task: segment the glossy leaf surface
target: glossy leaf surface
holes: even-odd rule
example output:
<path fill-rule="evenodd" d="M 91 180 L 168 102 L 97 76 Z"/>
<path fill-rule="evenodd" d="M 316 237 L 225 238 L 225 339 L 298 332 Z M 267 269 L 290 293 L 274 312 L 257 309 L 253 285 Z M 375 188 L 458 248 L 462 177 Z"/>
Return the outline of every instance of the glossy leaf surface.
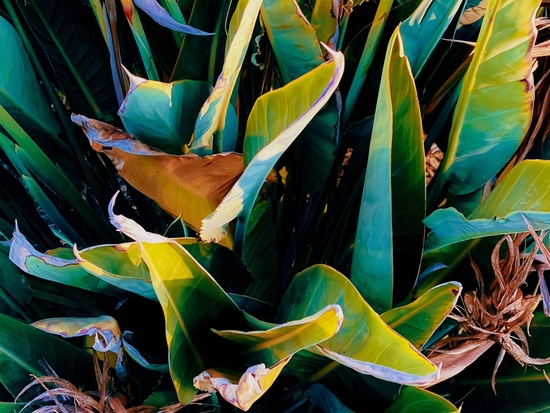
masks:
<path fill-rule="evenodd" d="M 181 81 L 166 83 L 143 79 L 128 73 L 130 81 L 130 89 L 123 102 L 118 114 L 121 118 L 127 131 L 146 144 L 171 154 L 184 154 L 184 146 L 190 142 L 196 118 L 202 105 L 207 98 L 211 89 L 209 83 L 197 81 Z"/>
<path fill-rule="evenodd" d="M 540 0 L 531 0 L 520 2 L 512 0 L 490 0 L 471 62 L 462 82 L 461 92 L 454 113 L 448 146 L 437 183 L 442 186 L 445 182 L 450 184 L 449 191 L 455 194 L 466 194 L 472 192 L 487 182 L 505 165 L 516 150 L 525 136 L 531 120 L 534 95 L 532 68 L 532 49 L 537 32 L 534 25 L 535 14 L 540 4 Z"/>
<path fill-rule="evenodd" d="M 344 317 L 342 310 L 337 304 L 326 307 L 313 315 L 299 320 L 291 321 L 278 325 L 264 331 L 251 331 L 247 332 L 231 330 L 215 331 L 218 335 L 246 347 L 243 354 L 251 364 L 264 363 L 268 365 L 275 364 L 285 358 L 293 355 L 297 352 L 308 347 L 321 343 L 335 335 L 341 327 Z"/>
<path fill-rule="evenodd" d="M 343 73 L 344 65 L 343 55 L 338 52 L 332 52 L 333 60 L 322 65 L 293 82 L 280 89 L 263 95 L 255 104 L 249 117 L 250 130 L 258 130 L 261 135 L 254 137 L 258 144 L 247 146 L 245 159 L 255 158 L 247 166 L 245 171 L 215 211 L 203 221 L 201 229 L 201 238 L 206 241 L 219 240 L 224 236 L 225 232 L 224 226 L 238 216 L 236 253 L 242 254 L 247 225 L 256 198 L 265 179 L 272 168 L 285 150 L 293 143 L 297 136 L 307 125 L 315 115 L 327 102 L 336 89 Z M 306 105 L 299 104 L 305 111 L 285 116 L 281 121 L 282 126 L 278 132 L 267 129 L 269 124 L 266 110 L 273 105 L 287 107 L 289 102 L 296 103 L 296 95 L 305 95 L 302 99 L 307 100 Z M 247 132 L 245 141 L 250 139 L 251 134 Z"/>
<path fill-rule="evenodd" d="M 146 13 L 156 22 L 160 25 L 175 31 L 187 34 L 202 36 L 209 36 L 211 34 L 184 24 L 182 24 L 177 21 L 155 0 L 133 0 L 134 4 Z"/>
<path fill-rule="evenodd" d="M 425 358 L 405 339 L 393 331 L 367 303 L 352 284 L 344 275 L 325 265 L 315 265 L 295 276 L 280 305 L 276 321 L 281 322 L 298 319 L 314 314 L 325 306 L 331 304 L 339 304 L 344 312 L 344 322 L 338 333 L 333 337 L 314 348 L 316 353 L 331 358 L 337 362 L 364 374 L 368 374 L 381 379 L 402 384 L 416 384 L 429 383 L 436 378 L 438 369 Z"/>
<path fill-rule="evenodd" d="M 420 349 L 427 341 L 433 333 L 449 314 L 456 304 L 462 290 L 460 283 L 455 282 L 451 282 L 434 287 L 410 304 L 392 309 L 380 315 L 382 320 L 388 324 L 391 328 L 411 342 L 414 346 Z"/>
<path fill-rule="evenodd" d="M 413 77 L 404 50 L 399 30 L 396 29 L 390 41 L 386 54 L 381 86 L 377 104 L 357 230 L 350 278 L 366 300 L 379 312 L 390 310 L 396 291 L 400 300 L 412 289 L 417 274 L 414 268 L 419 268 L 422 253 L 424 229 L 422 222 L 425 216 L 425 189 L 423 137 L 420 109 Z"/>
<path fill-rule="evenodd" d="M 183 247 L 174 241 L 156 234 L 148 233 L 134 221 L 113 213 L 113 198 L 110 211 L 111 220 L 117 229 L 137 241 L 141 252 L 141 256 L 149 268 L 152 283 L 165 315 L 166 323 L 166 338 L 168 342 L 170 371 L 180 402 L 189 403 L 195 396 L 196 390 L 193 386 L 193 377 L 206 369 L 219 356 L 213 349 L 211 328 L 222 328 L 228 325 L 238 325 L 241 315 L 239 309 L 214 280 Z"/>

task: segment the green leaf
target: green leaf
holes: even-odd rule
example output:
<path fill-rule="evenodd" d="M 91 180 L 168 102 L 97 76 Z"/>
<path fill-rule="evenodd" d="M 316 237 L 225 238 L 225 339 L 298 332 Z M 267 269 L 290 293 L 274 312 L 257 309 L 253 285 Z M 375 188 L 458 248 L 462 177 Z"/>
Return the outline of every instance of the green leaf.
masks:
<path fill-rule="evenodd" d="M 16 403 L 0 402 L 0 413 L 17 413 L 21 411 L 24 406 L 24 404 Z"/>
<path fill-rule="evenodd" d="M 56 374 L 77 386 L 84 384 L 93 377 L 92 356 L 78 348 L 44 332 L 4 315 L 0 314 L 0 383 L 15 397 L 32 380 L 31 373 L 39 377 L 51 374 L 44 366 L 49 366 Z"/>
<path fill-rule="evenodd" d="M 29 26 L 47 55 L 54 69 L 72 110 L 76 112 L 99 118 L 115 114 L 118 106 L 115 90 L 113 85 L 109 59 L 109 54 L 101 31 L 91 8 L 69 0 L 17 0 L 17 3 Z"/>
<path fill-rule="evenodd" d="M 525 216 L 534 228 L 541 229 L 549 228 L 550 218 L 550 197 L 547 192 L 547 183 L 546 174 L 550 173 L 550 161 L 534 160 L 526 160 L 515 166 L 496 187 L 467 218 L 452 208 L 438 210 L 431 214 L 424 222 L 432 230 L 428 235 L 426 243 L 426 250 L 423 257 L 423 265 L 429 265 L 433 263 L 443 263 L 450 267 L 430 275 L 422 285 L 422 291 L 441 282 L 461 261 L 467 257 L 470 249 L 480 241 L 481 237 L 528 231 L 524 218 Z"/>
<path fill-rule="evenodd" d="M 249 218 L 257 196 L 265 179 L 281 155 L 293 142 L 315 115 L 327 102 L 336 89 L 343 73 L 344 63 L 343 55 L 338 52 L 331 52 L 334 60 L 320 66 L 298 79 L 281 88 L 264 95 L 257 100 L 249 117 L 245 139 L 245 158 L 249 163 L 243 174 L 213 213 L 203 220 L 201 231 L 201 239 L 208 241 L 221 239 L 225 234 L 225 225 L 238 216 L 235 251 L 242 256 L 244 241 Z M 286 107 L 288 111 L 276 119 L 271 120 L 271 107 Z M 302 97 L 297 101 L 296 96 Z"/>
<path fill-rule="evenodd" d="M 179 216 L 194 229 L 200 229 L 202 219 L 215 210 L 242 172 L 242 157 L 234 152 L 205 157 L 169 155 L 152 149 L 136 140 L 129 134 L 108 124 L 81 116 L 73 115 L 72 120 L 84 129 L 93 148 L 108 155 L 123 178 L 138 190 L 157 202 L 160 206 L 173 216 Z"/>
<path fill-rule="evenodd" d="M 184 146 L 190 142 L 193 131 L 194 124 L 200 109 L 210 93 L 211 89 L 209 83 L 198 81 L 180 81 L 169 83 L 165 83 L 143 79 L 127 72 L 130 80 L 130 91 L 126 96 L 118 113 L 124 124 L 125 129 L 141 141 L 168 153 L 179 154 L 184 153 Z"/>
<path fill-rule="evenodd" d="M 211 154 L 214 149 L 214 134 L 218 135 L 215 140 L 223 140 L 227 109 L 242 65 L 244 60 L 260 8 L 263 0 L 240 0 L 237 7 L 242 13 L 235 14 L 240 17 L 236 31 L 226 56 L 222 72 L 219 76 L 213 91 L 201 109 L 195 125 L 195 133 L 194 140 L 191 146 L 191 151 L 203 155 Z"/>
<path fill-rule="evenodd" d="M 0 17 L 0 36 L 3 40 L 3 51 L 0 66 L 0 103 L 31 136 L 46 134 L 55 137 L 60 131 L 60 125 L 44 96 L 30 60 L 16 31 L 4 18 Z"/>
<path fill-rule="evenodd" d="M 392 308 L 393 299 L 402 300 L 413 287 L 421 260 L 424 232 L 422 221 L 425 216 L 425 167 L 421 115 L 415 86 L 398 29 L 396 29 L 388 46 L 384 65 L 380 92 L 378 97 L 362 199 L 350 278 L 366 300 L 378 311 L 386 311 Z"/>
<path fill-rule="evenodd" d="M 19 231 L 16 227 L 10 248 L 9 257 L 12 262 L 25 272 L 35 276 L 39 278 L 99 293 L 119 296 L 123 291 L 114 287 L 98 278 L 91 275 L 83 269 L 80 266 L 69 248 L 50 251 L 46 253 L 41 253 L 34 248 Z M 59 256 L 60 254 L 72 256 L 73 257 L 69 259 Z"/>
<path fill-rule="evenodd" d="M 264 0 L 261 11 L 262 19 L 280 69 L 283 80 L 287 84 L 311 71 L 324 62 L 322 50 L 314 28 L 308 21 L 294 0 Z"/>
<path fill-rule="evenodd" d="M 449 191 L 454 194 L 466 194 L 472 192 L 483 185 L 501 169 L 515 152 L 525 136 L 531 120 L 534 97 L 534 88 L 532 70 L 532 49 L 537 32 L 534 23 L 535 15 L 540 4 L 540 0 L 530 0 L 522 2 L 511 0 L 490 0 L 475 49 L 473 59 L 463 79 L 461 91 L 454 113 L 447 151 L 441 166 L 435 192 L 446 183 L 450 184 Z"/>
<path fill-rule="evenodd" d="M 137 6 L 151 17 L 156 22 L 160 25 L 178 32 L 200 36 L 207 36 L 212 34 L 196 29 L 191 26 L 179 23 L 164 9 L 160 5 L 156 0 L 133 0 L 136 6 Z"/>
<path fill-rule="evenodd" d="M 386 413 L 423 413 L 427 412 L 448 413 L 456 413 L 461 411 L 454 406 L 454 405 L 442 397 L 426 390 L 414 387 L 407 386 L 402 388 L 397 399 L 386 411 Z"/>
<path fill-rule="evenodd" d="M 378 48 L 389 13 L 394 0 L 381 0 L 378 5 L 377 11 L 369 31 L 367 39 L 360 60 L 345 101 L 344 106 L 344 111 L 342 117 L 342 121 L 343 125 L 347 125 L 369 71 L 371 65 Z"/>
<path fill-rule="evenodd" d="M 434 287 L 410 304 L 387 311 L 381 315 L 382 320 L 388 324 L 391 328 L 411 342 L 415 347 L 420 349 L 428 340 L 434 332 L 450 313 L 456 304 L 462 290 L 461 284 L 456 282 L 451 282 Z"/>
<path fill-rule="evenodd" d="M 453 19 L 462 4 L 462 0 L 423 0 L 422 2 L 412 15 L 401 24 L 400 29 L 402 37 L 406 56 L 408 57 L 413 75 L 416 78 L 421 71 L 431 54 L 440 41 L 441 37 Z"/>
<path fill-rule="evenodd" d="M 0 246 L 0 313 L 15 316 L 20 315 L 29 321 L 30 317 L 27 316 L 26 306 L 31 303 L 32 293 L 29 284 L 25 276 L 8 258 L 9 251 L 5 246 Z"/>
<path fill-rule="evenodd" d="M 344 275 L 325 265 L 315 265 L 295 276 L 283 298 L 275 321 L 279 323 L 302 318 L 315 313 L 329 304 L 338 304 L 344 312 L 344 321 L 339 331 L 335 336 L 312 349 L 315 353 L 323 355 L 336 361 L 331 368 L 342 364 L 361 373 L 370 375 L 388 381 L 403 384 L 416 384 L 429 383 L 437 377 L 438 369 L 423 356 L 405 339 L 394 332 L 366 302 L 352 284 Z"/>
<path fill-rule="evenodd" d="M 253 364 L 264 363 L 268 365 L 272 365 L 301 350 L 323 342 L 336 334 L 340 328 L 344 319 L 342 309 L 337 305 L 330 305 L 311 316 L 277 325 L 267 330 L 261 331 L 251 331 L 247 332 L 232 330 L 215 331 L 215 333 L 227 339 L 247 347 L 242 352 L 248 363 Z"/>
<path fill-rule="evenodd" d="M 174 241 L 156 234 L 149 233 L 133 221 L 112 212 L 114 197 L 110 205 L 111 222 L 126 235 L 136 240 L 139 246 L 142 258 L 149 268 L 153 287 L 164 312 L 166 321 L 166 335 L 169 351 L 170 371 L 180 402 L 187 404 L 195 397 L 197 391 L 193 386 L 193 378 L 206 369 L 206 365 L 216 365 L 215 361 L 219 356 L 219 350 L 214 347 L 213 340 L 214 334 L 209 331 L 210 328 L 224 328 L 232 324 L 239 325 L 242 317 L 238 308 L 216 282 L 193 258 L 183 247 Z"/>

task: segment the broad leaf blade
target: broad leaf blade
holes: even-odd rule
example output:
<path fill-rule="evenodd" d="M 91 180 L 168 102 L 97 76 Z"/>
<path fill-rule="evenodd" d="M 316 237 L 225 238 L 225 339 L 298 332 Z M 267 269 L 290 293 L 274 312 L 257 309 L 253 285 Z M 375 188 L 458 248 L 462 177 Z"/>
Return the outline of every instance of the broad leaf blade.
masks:
<path fill-rule="evenodd" d="M 444 413 L 457 413 L 461 411 L 454 406 L 454 405 L 442 397 L 434 393 L 418 388 L 407 386 L 402 388 L 397 399 L 386 411 L 386 413 L 423 413 L 431 411 L 431 412 Z"/>
<path fill-rule="evenodd" d="M 256 198 L 265 179 L 283 152 L 287 149 L 320 109 L 324 106 L 336 89 L 343 73 L 344 65 L 343 55 L 338 52 L 332 52 L 333 60 L 322 65 L 293 82 L 278 90 L 268 93 L 256 101 L 247 125 L 247 130 L 256 131 L 262 135 L 252 135 L 247 132 L 245 140 L 252 142 L 245 149 L 245 159 L 252 159 L 241 177 L 226 196 L 215 212 L 202 221 L 201 238 L 208 241 L 221 239 L 225 234 L 224 227 L 234 218 L 239 217 L 237 228 L 238 233 L 236 237 L 237 243 L 235 250 L 242 254 L 247 225 Z M 304 112 L 298 113 L 291 113 L 282 120 L 283 126 L 277 130 L 273 130 L 268 126 L 266 110 L 273 105 L 287 106 L 286 103 L 292 100 L 294 106 L 295 96 L 303 94 L 308 104 L 304 105 Z"/>
<path fill-rule="evenodd" d="M 332 338 L 317 346 L 315 352 L 328 357 L 357 371 L 385 380 L 403 384 L 419 384 L 432 382 L 437 377 L 438 369 L 419 353 L 406 339 L 395 333 L 365 301 L 347 278 L 336 270 L 324 265 L 316 265 L 295 276 L 280 305 L 276 321 L 281 322 L 302 318 L 315 313 L 328 304 L 339 304 L 344 312 L 344 322 L 338 333 Z"/>
<path fill-rule="evenodd" d="M 375 116 L 355 244 L 351 273 L 351 280 L 368 302 L 378 311 L 386 311 L 391 308 L 394 297 L 398 300 L 403 299 L 414 285 L 422 254 L 424 230 L 422 222 L 425 216 L 425 187 L 423 138 L 420 109 L 411 70 L 404 52 L 399 29 L 395 30 L 387 50 Z"/>
<path fill-rule="evenodd" d="M 437 184 L 441 186 L 445 183 L 450 184 L 449 191 L 454 194 L 467 194 L 482 186 L 500 170 L 514 153 L 525 136 L 531 120 L 534 95 L 534 88 L 532 70 L 532 49 L 537 32 L 534 24 L 535 14 L 540 4 L 540 0 L 530 0 L 519 2 L 512 0 L 490 0 L 475 49 L 473 58 L 462 82 L 461 92 L 455 109 L 448 147 L 441 167 Z"/>

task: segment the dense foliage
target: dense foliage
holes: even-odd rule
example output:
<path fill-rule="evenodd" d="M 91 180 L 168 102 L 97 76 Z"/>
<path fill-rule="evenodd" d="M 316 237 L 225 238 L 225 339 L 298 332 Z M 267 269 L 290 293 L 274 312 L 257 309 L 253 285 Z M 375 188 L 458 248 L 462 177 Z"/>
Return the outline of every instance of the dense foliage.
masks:
<path fill-rule="evenodd" d="M 143 412 L 162 411 L 350 412 L 356 411 L 421 412 L 550 411 L 550 388 L 546 374 L 550 297 L 544 273 L 550 266 L 547 231 L 550 227 L 548 124 L 548 24 L 546 4 L 536 0 L 384 0 L 2 0 L 0 7 L 0 238 L 0 412 L 29 411 Z"/>

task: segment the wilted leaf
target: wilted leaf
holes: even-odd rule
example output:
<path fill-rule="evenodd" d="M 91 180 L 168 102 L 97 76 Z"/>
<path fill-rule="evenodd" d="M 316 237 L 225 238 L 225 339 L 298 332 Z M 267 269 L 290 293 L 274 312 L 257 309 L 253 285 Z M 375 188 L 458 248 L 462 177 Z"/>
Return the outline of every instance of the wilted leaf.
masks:
<path fill-rule="evenodd" d="M 410 304 L 392 309 L 380 315 L 382 320 L 388 324 L 391 328 L 411 342 L 414 346 L 420 349 L 427 341 L 452 310 L 456 304 L 462 290 L 461 284 L 456 282 L 451 282 L 434 287 Z"/>
<path fill-rule="evenodd" d="M 315 313 L 330 303 L 340 305 L 344 313 L 344 321 L 338 333 L 333 337 L 310 350 L 323 355 L 363 374 L 368 374 L 381 379 L 402 384 L 426 384 L 435 380 L 438 373 L 437 367 L 431 363 L 405 339 L 393 331 L 365 301 L 349 280 L 344 275 L 325 265 L 315 265 L 295 276 L 281 302 L 276 320 L 279 323 L 302 318 Z"/>
<path fill-rule="evenodd" d="M 219 391 L 221 396 L 227 401 L 242 410 L 245 411 L 249 410 L 253 403 L 259 399 L 271 386 L 291 358 L 291 357 L 282 360 L 270 368 L 266 368 L 263 363 L 249 368 L 236 382 L 234 375 L 229 377 L 224 373 L 213 370 L 208 370 L 202 373 L 193 379 L 193 383 L 196 388 L 200 390 L 212 393 Z"/>
<path fill-rule="evenodd" d="M 105 123 L 79 116 L 73 115 L 72 120 L 84 129 L 93 148 L 108 155 L 123 178 L 137 189 L 157 202 L 161 207 L 174 216 L 179 216 L 194 229 L 200 228 L 201 220 L 215 209 L 243 171 L 242 157 L 234 152 L 201 158 L 195 155 L 187 155 L 177 156 L 155 151 L 136 140 L 130 135 Z"/>
<path fill-rule="evenodd" d="M 264 95 L 256 101 L 247 125 L 247 129 L 261 131 L 261 135 L 246 134 L 249 141 L 253 136 L 257 141 L 257 145 L 246 146 L 246 159 L 252 159 L 241 177 L 226 196 L 215 212 L 203 220 L 203 225 L 201 229 L 201 238 L 208 241 L 221 239 L 225 234 L 225 226 L 236 217 L 240 218 L 237 224 L 238 235 L 236 237 L 238 244 L 235 249 L 237 253 L 242 254 L 247 225 L 254 203 L 264 181 L 270 171 L 282 154 L 292 143 L 320 109 L 324 106 L 336 89 L 343 73 L 344 65 L 343 54 L 331 51 L 334 60 L 323 64 L 307 74 L 282 88 Z M 292 107 L 296 102 L 296 96 L 301 95 L 307 92 L 307 102 L 303 106 L 304 112 L 294 114 L 289 118 L 285 118 L 279 133 L 273 133 L 269 127 L 269 119 L 266 111 L 272 105 L 290 107 L 286 102 L 293 101 Z"/>
<path fill-rule="evenodd" d="M 378 98 L 362 196 L 350 279 L 368 302 L 379 312 L 390 310 L 394 299 L 400 301 L 408 294 L 414 285 L 421 259 L 424 237 L 425 200 L 426 196 L 422 123 L 419 103 L 414 82 L 398 29 L 396 29 L 387 48 L 380 91 Z"/>
<path fill-rule="evenodd" d="M 251 331 L 247 332 L 231 330 L 215 331 L 220 336 L 240 344 L 246 347 L 242 353 L 251 364 L 256 364 L 260 362 L 270 365 L 290 356 L 303 349 L 321 343 L 335 335 L 341 326 L 345 318 L 339 305 L 330 305 L 311 316 L 277 325 L 263 331 Z"/>

